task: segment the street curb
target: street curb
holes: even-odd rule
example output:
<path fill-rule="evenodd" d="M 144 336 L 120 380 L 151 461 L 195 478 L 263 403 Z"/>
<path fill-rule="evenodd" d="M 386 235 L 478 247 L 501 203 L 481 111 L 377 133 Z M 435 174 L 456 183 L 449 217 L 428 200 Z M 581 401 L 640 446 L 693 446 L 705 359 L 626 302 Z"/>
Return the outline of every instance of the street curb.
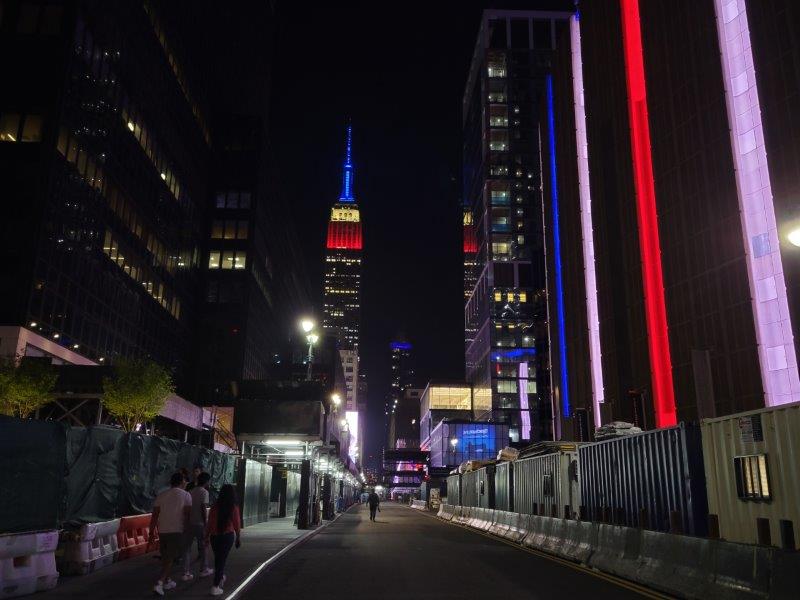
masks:
<path fill-rule="evenodd" d="M 338 520 L 342 513 L 339 513 L 332 519 L 325 522 L 318 527 L 305 533 L 291 542 L 286 546 L 263 562 L 241 583 L 228 595 L 225 598 L 225 600 L 234 600 L 262 571 L 266 570 L 272 566 L 282 557 L 289 552 L 312 538 L 317 534 Z"/>

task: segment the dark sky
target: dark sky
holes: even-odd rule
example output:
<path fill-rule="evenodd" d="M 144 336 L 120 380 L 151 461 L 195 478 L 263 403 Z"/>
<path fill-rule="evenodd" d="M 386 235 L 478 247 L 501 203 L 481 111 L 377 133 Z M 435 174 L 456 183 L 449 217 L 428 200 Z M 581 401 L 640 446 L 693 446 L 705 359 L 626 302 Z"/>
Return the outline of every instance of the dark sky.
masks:
<path fill-rule="evenodd" d="M 355 194 L 361 210 L 365 238 L 362 286 L 361 363 L 369 384 L 368 454 L 377 455 L 383 443 L 383 402 L 389 388 L 389 342 L 401 332 L 413 344 L 420 385 L 431 379 L 460 379 L 464 377 L 460 184 L 461 100 L 483 5 L 471 2 L 373 3 L 310 6 L 296 1 L 278 1 L 279 32 L 271 111 L 273 134 L 286 197 L 291 202 L 321 315 L 324 244 L 329 210 L 340 194 L 345 122 L 352 118 L 354 133 Z M 537 2 L 526 2 L 524 8 L 533 9 Z"/>

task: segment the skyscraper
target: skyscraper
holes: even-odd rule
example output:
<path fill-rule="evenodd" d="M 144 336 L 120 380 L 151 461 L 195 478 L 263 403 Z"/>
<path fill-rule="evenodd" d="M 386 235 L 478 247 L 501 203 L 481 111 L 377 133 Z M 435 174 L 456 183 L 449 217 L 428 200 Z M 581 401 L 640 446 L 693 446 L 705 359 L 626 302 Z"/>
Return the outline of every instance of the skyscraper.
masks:
<path fill-rule="evenodd" d="M 484 11 L 463 100 L 464 164 L 463 191 L 475 232 L 474 287 L 465 302 L 466 365 L 468 379 L 474 388 L 473 405 L 476 418 L 489 418 L 508 424 L 511 440 L 533 440 L 551 437 L 551 398 L 545 256 L 541 203 L 538 121 L 539 104 L 554 45 L 555 22 L 567 19 L 571 13 L 491 10 Z"/>
<path fill-rule="evenodd" d="M 346 411 L 357 411 L 358 375 L 359 361 L 358 354 L 360 315 L 360 291 L 362 240 L 360 213 L 353 192 L 354 169 L 352 161 L 352 128 L 348 124 L 342 186 L 339 198 L 332 208 L 328 226 L 324 289 L 324 327 L 336 335 L 345 372 L 346 398 Z"/>

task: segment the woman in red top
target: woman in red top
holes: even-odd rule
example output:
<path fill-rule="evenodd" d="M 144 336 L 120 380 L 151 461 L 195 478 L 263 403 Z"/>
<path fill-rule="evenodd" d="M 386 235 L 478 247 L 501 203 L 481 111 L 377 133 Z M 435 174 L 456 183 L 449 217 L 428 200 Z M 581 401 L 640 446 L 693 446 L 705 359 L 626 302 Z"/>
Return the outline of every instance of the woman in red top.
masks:
<path fill-rule="evenodd" d="M 227 484 L 222 487 L 216 503 L 211 507 L 207 521 L 206 542 L 210 544 L 214 552 L 215 564 L 214 582 L 211 591 L 211 595 L 223 595 L 222 585 L 225 579 L 224 568 L 229 553 L 235 543 L 236 548 L 240 548 L 240 524 L 241 520 L 234 485 Z"/>

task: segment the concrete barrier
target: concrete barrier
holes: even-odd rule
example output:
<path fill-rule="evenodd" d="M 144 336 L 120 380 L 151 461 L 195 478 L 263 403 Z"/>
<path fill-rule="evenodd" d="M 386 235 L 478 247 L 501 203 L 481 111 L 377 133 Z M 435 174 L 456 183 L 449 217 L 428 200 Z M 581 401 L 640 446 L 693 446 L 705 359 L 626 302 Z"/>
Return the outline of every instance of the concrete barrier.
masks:
<path fill-rule="evenodd" d="M 418 510 L 427 510 L 427 505 L 425 501 L 419 500 L 413 500 L 411 503 L 411 508 Z"/>
<path fill-rule="evenodd" d="M 436 516 L 442 519 L 448 521 L 452 520 L 454 511 L 454 507 L 451 505 L 442 503 Z"/>
<path fill-rule="evenodd" d="M 496 510 L 493 522 L 488 529 L 489 532 L 500 537 L 504 537 L 508 530 L 512 519 L 515 513 L 508 512 L 506 511 Z"/>
<path fill-rule="evenodd" d="M 149 524 L 151 517 L 151 513 L 146 514 L 123 517 L 120 520 L 117 538 L 119 551 L 118 556 L 118 560 L 123 560 L 155 550 L 159 547 L 157 537 L 153 544 L 149 544 Z"/>
<path fill-rule="evenodd" d="M 0 599 L 25 595 L 54 588 L 57 583 L 59 574 L 56 568 L 55 555 L 59 537 L 57 531 L 14 534 L 0 536 Z"/>
<path fill-rule="evenodd" d="M 530 528 L 530 516 L 528 515 L 517 513 L 507 513 L 511 516 L 508 528 L 502 535 L 505 538 L 516 543 L 521 543 L 528 533 Z"/>
<path fill-rule="evenodd" d="M 117 559 L 119 549 L 117 535 L 120 523 L 120 518 L 115 520 L 84 525 L 77 531 L 62 533 L 59 548 L 57 554 L 57 564 L 61 574 L 84 575 L 111 564 Z"/>

